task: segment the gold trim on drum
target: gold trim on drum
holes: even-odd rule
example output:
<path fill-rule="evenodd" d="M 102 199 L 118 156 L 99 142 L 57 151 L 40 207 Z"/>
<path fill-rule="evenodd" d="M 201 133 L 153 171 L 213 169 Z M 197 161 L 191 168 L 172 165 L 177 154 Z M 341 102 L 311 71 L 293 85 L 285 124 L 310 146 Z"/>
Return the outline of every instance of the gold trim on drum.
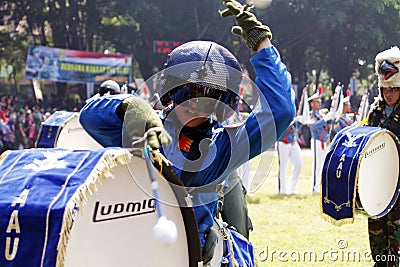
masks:
<path fill-rule="evenodd" d="M 126 165 L 131 160 L 132 156 L 126 149 L 117 149 L 115 150 L 107 150 L 99 161 L 90 175 L 71 198 L 67 204 L 64 213 L 62 225 L 60 233 L 60 237 L 57 249 L 58 251 L 56 267 L 63 267 L 66 259 L 66 250 L 70 235 L 70 231 L 75 219 L 77 213 L 82 211 L 90 196 L 94 195 L 97 192 L 102 181 L 110 177 L 111 177 L 111 170 L 118 165 Z"/>

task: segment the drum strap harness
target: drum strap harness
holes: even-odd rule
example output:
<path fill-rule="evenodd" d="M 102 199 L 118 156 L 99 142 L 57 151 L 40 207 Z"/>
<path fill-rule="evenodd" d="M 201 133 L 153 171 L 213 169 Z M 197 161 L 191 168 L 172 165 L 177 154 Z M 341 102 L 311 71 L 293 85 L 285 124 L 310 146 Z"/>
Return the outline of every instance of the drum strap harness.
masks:
<path fill-rule="evenodd" d="M 188 165 L 192 161 L 197 160 L 201 157 L 201 153 L 207 153 L 207 151 L 200 151 L 200 142 L 207 139 L 211 138 L 212 132 L 213 127 L 217 125 L 217 121 L 207 121 L 195 128 L 187 127 L 184 126 L 179 134 L 179 140 L 178 144 L 179 148 L 183 154 L 188 160 Z M 180 178 L 187 188 L 188 193 L 199 192 L 207 193 L 208 192 L 218 192 L 224 188 L 225 184 L 224 182 L 216 183 L 209 184 L 204 186 L 196 186 L 191 187 L 192 172 L 188 172 L 184 171 L 186 169 L 192 169 L 193 166 L 188 168 L 184 168 L 181 174 Z"/>
<path fill-rule="evenodd" d="M 223 257 L 221 261 L 221 267 L 240 267 L 238 266 L 254 267 L 255 265 L 254 249 L 252 244 L 243 236 L 235 230 L 230 228 L 230 227 L 227 223 L 216 220 L 216 222 L 219 228 L 219 231 L 224 243 L 223 247 L 224 249 L 223 253 Z"/>
<path fill-rule="evenodd" d="M 369 126 L 377 126 L 385 128 L 389 130 L 395 134 L 396 136 L 400 136 L 400 125 L 399 121 L 400 117 L 400 109 L 398 105 L 394 107 L 394 109 L 392 113 L 388 116 L 386 115 L 385 108 L 385 104 L 381 101 L 376 108 L 372 111 L 369 117 Z"/>

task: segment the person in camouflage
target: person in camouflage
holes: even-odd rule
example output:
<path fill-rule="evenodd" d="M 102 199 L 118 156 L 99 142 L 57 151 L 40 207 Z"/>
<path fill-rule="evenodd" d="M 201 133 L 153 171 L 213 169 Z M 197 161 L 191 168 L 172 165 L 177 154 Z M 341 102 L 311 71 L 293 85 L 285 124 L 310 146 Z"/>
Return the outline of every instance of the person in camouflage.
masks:
<path fill-rule="evenodd" d="M 379 96 L 372 106 L 368 119 L 368 126 L 377 126 L 385 128 L 391 131 L 398 137 L 400 137 L 400 124 L 399 120 L 400 112 L 400 76 L 399 72 L 400 64 L 400 51 L 398 47 L 394 47 L 377 54 L 375 61 L 375 69 L 378 76 Z M 400 200 L 398 199 L 391 210 L 385 216 L 376 219 L 372 218 L 368 218 L 368 229 L 371 253 L 377 267 L 382 266 L 399 266 L 400 258 Z"/>

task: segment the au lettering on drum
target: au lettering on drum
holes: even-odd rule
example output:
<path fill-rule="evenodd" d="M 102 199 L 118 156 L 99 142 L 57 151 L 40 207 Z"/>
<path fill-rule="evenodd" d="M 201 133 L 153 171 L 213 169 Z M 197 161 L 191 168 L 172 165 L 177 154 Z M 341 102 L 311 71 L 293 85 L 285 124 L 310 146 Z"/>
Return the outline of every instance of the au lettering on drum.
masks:
<path fill-rule="evenodd" d="M 7 261 L 11 261 L 15 258 L 17 254 L 21 230 L 18 216 L 19 212 L 18 207 L 23 207 L 26 203 L 29 192 L 29 189 L 24 189 L 18 197 L 17 196 L 10 206 L 15 208 L 11 214 L 6 232 L 6 237 L 5 254 L 4 254 Z"/>
<path fill-rule="evenodd" d="M 341 178 L 343 166 L 343 164 L 346 159 L 346 156 L 347 155 L 343 154 L 340 159 L 339 162 L 339 163 L 336 169 L 336 178 L 339 178 L 337 179 Z"/>

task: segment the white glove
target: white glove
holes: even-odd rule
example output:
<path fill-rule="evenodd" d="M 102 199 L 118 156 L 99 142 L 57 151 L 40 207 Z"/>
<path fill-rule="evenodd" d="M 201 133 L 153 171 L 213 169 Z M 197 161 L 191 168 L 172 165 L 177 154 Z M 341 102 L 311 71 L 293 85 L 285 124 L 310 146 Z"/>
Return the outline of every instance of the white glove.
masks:
<path fill-rule="evenodd" d="M 324 121 L 327 122 L 331 120 L 334 120 L 335 116 L 335 112 L 330 111 L 330 112 L 327 113 L 323 118 Z"/>
<path fill-rule="evenodd" d="M 338 121 L 342 115 L 342 110 L 338 110 L 337 112 L 336 110 L 334 117 L 335 121 Z"/>

